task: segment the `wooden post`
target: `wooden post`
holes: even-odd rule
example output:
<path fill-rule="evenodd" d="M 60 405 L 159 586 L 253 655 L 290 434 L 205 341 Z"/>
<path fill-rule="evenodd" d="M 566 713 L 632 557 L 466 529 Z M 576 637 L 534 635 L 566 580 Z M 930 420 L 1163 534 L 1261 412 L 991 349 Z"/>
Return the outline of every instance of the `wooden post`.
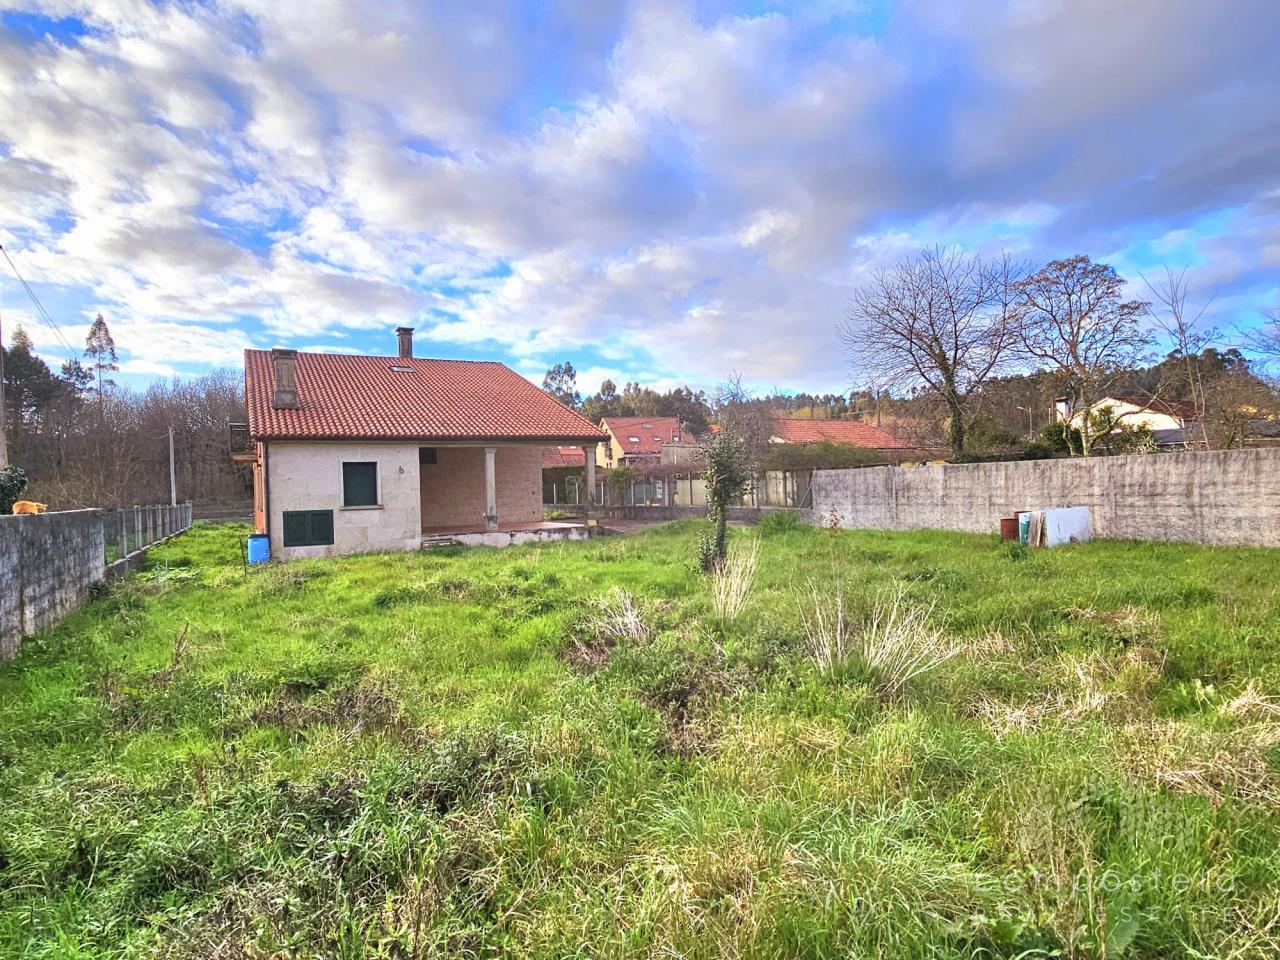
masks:
<path fill-rule="evenodd" d="M 491 447 L 484 448 L 485 456 L 485 473 L 484 478 L 486 511 L 485 516 L 486 530 L 495 532 L 498 528 L 498 521 L 496 499 L 496 447 Z"/>

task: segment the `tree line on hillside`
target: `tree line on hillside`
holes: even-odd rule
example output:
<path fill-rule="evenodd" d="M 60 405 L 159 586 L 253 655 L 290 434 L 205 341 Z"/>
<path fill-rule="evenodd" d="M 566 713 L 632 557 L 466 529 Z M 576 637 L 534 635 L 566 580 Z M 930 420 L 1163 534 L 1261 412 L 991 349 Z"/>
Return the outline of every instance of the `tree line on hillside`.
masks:
<path fill-rule="evenodd" d="M 577 373 L 571 362 L 561 362 L 548 369 L 542 383 L 543 389 L 562 403 L 576 410 L 595 423 L 609 417 L 675 417 L 687 432 L 696 437 L 705 436 L 711 424 L 723 418 L 727 410 L 748 404 L 772 417 L 790 417 L 806 419 L 840 419 L 861 414 L 871 408 L 870 393 L 838 394 L 784 393 L 779 391 L 757 396 L 745 389 L 736 373 L 711 393 L 684 386 L 662 391 L 634 382 L 626 382 L 621 393 L 611 379 L 604 380 L 596 393 L 583 396 L 577 387 Z"/>
<path fill-rule="evenodd" d="M 733 421 L 757 463 L 784 456 L 762 444 L 771 418 L 781 416 L 867 420 L 922 448 L 947 446 L 952 457 L 1079 455 L 1144 451 L 1154 447 L 1150 431 L 1118 419 L 1099 400 L 1130 396 L 1174 404 L 1189 413 L 1185 442 L 1213 450 L 1245 445 L 1260 425 L 1280 421 L 1280 394 L 1275 383 L 1244 352 L 1280 359 L 1280 313 L 1261 331 L 1236 333 L 1236 341 L 1203 323 L 1206 304 L 1194 310 L 1186 274 L 1169 271 L 1149 286 L 1150 300 L 1125 297 L 1126 283 L 1112 267 L 1081 255 L 1049 262 L 1035 271 L 1005 255 L 987 258 L 935 247 L 878 272 L 855 295 L 839 332 L 848 353 L 853 380 L 867 387 L 844 394 L 774 393 L 753 397 L 736 376 L 710 395 L 684 386 L 664 392 L 630 382 L 620 391 L 607 379 L 596 394 L 581 396 L 571 362 L 549 368 L 542 387 L 595 422 L 609 416 L 674 416 L 697 436 L 712 422 Z M 831 449 L 810 451 L 801 463 L 772 466 L 846 466 L 847 455 Z M 1054 403 L 1065 397 L 1067 422 L 1057 419 Z M 1155 351 L 1160 333 L 1168 348 L 1162 358 Z"/>
<path fill-rule="evenodd" d="M 177 491 L 181 501 L 245 497 L 248 489 L 244 470 L 233 465 L 228 458 L 227 424 L 244 417 L 243 381 L 239 371 L 221 371 L 189 380 L 158 380 L 140 392 L 120 386 L 112 376 L 119 370 L 115 345 L 106 321 L 99 315 L 89 331 L 83 356 L 65 362 L 56 374 L 34 351 L 30 337 L 18 326 L 3 351 L 4 413 L 11 470 L 26 475 L 23 496 L 63 509 L 168 502 L 170 493 L 168 431 L 173 428 Z"/>

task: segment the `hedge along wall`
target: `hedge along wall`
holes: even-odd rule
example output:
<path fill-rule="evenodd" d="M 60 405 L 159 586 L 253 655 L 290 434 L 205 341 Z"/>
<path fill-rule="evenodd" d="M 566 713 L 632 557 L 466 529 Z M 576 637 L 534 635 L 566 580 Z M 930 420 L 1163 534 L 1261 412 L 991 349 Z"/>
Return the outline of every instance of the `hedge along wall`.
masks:
<path fill-rule="evenodd" d="M 1280 448 L 975 464 L 957 464 L 814 471 L 812 522 L 821 523 L 837 514 L 842 527 L 902 530 L 928 528 L 997 533 L 999 518 L 1029 509 L 1073 506 L 1090 506 L 1096 536 L 1124 539 L 1163 539 L 1217 545 L 1280 546 Z"/>

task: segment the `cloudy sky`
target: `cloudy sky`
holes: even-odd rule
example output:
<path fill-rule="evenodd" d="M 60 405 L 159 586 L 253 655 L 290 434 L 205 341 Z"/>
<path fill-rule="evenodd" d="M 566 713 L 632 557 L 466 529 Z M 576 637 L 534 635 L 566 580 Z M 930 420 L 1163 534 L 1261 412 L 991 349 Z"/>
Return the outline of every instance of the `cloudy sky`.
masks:
<path fill-rule="evenodd" d="M 99 310 L 108 318 L 132 381 L 238 365 L 245 345 L 391 353 L 394 325 L 417 326 L 419 355 L 502 359 L 535 378 L 553 361 L 572 359 L 589 391 L 603 378 L 711 384 L 736 370 L 760 386 L 839 389 L 851 383 L 834 334 L 853 288 L 876 267 L 937 242 L 1040 259 L 1086 251 L 1130 276 L 1183 266 L 1220 325 L 1249 325 L 1280 297 L 1280 6 L 1273 0 L 942 0 L 733 4 L 570 0 L 558 4 L 274 2 L 161 4 L 137 0 L 18 4 L 0 17 L 0 239 L 73 346 Z M 1 264 L 0 306 L 7 331 L 21 321 L 51 362 L 69 354 Z"/>

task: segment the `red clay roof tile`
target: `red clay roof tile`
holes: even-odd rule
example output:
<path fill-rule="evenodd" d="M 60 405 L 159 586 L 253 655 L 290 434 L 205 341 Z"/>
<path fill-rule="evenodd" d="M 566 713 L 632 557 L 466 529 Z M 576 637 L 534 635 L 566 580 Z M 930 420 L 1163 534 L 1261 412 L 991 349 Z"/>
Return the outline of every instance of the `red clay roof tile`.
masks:
<path fill-rule="evenodd" d="M 273 376 L 270 350 L 245 350 L 245 381 L 250 435 L 256 439 L 493 440 L 599 441 L 606 437 L 593 423 L 566 407 L 503 364 L 494 362 L 300 353 L 296 354 L 296 380 L 301 409 L 273 409 Z"/>
<path fill-rule="evenodd" d="M 857 421 L 819 420 L 779 418 L 774 420 L 772 435 L 784 443 L 801 444 L 825 441 L 872 449 L 910 449 L 911 445 L 869 424 Z"/>
<path fill-rule="evenodd" d="M 585 466 L 585 455 L 582 448 L 574 445 L 561 445 L 544 448 L 543 453 L 542 465 L 544 469 L 550 468 L 581 467 Z"/>

